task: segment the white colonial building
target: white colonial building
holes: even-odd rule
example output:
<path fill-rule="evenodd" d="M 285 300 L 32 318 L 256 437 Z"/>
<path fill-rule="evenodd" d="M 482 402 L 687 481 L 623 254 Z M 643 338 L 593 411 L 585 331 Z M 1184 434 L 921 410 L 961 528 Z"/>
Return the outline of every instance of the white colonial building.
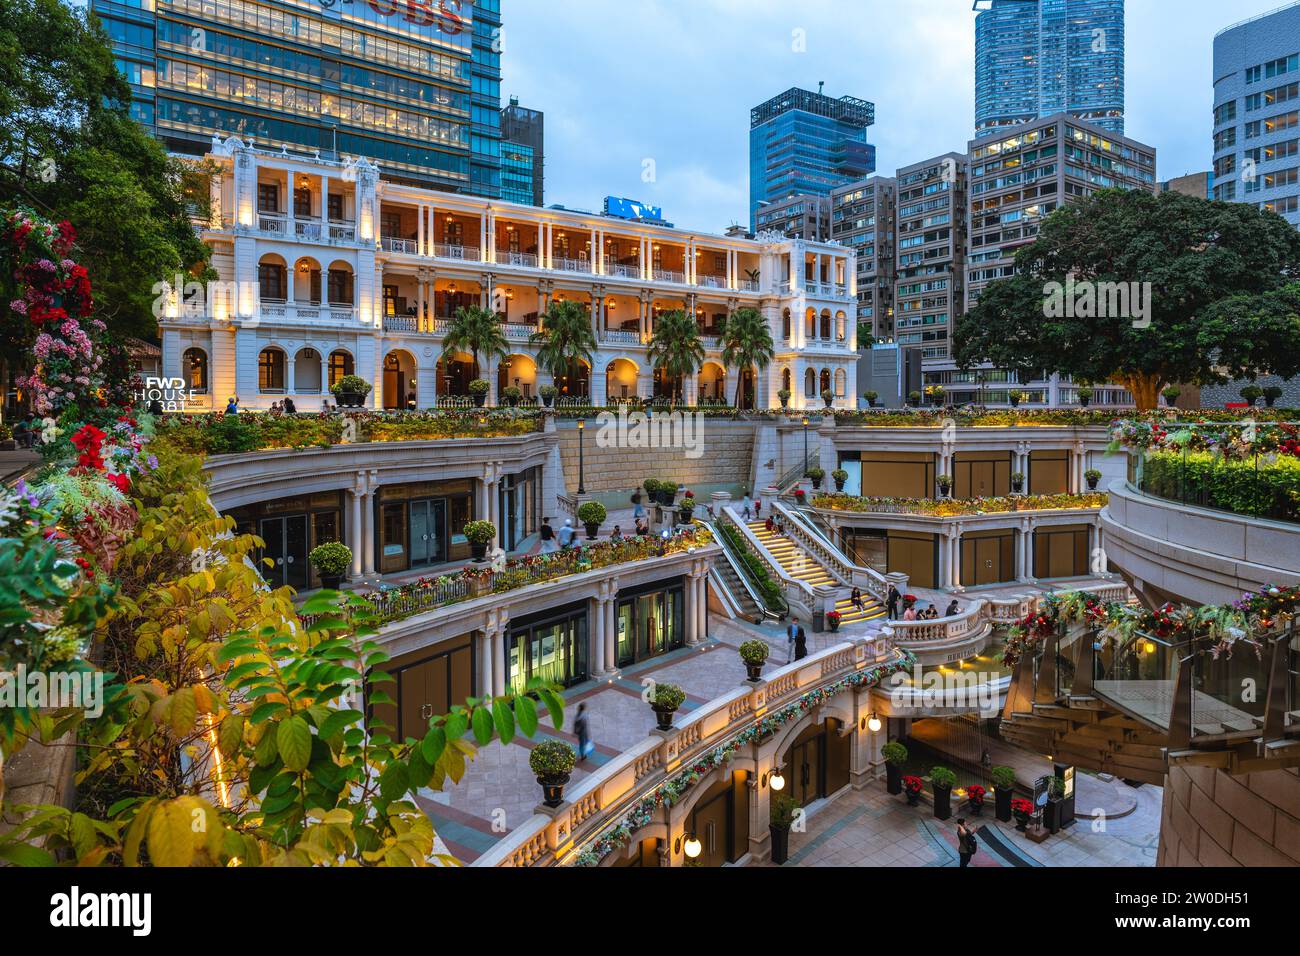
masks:
<path fill-rule="evenodd" d="M 668 382 L 658 381 L 648 353 L 657 315 L 676 309 L 695 315 L 708 349 L 706 364 L 685 386 L 691 401 L 734 400 L 741 375 L 745 405 L 776 407 L 780 388 L 789 388 L 795 409 L 821 407 L 823 391 L 832 390 L 838 408 L 856 408 L 855 252 L 844 246 L 764 235 L 755 240 L 712 235 L 598 215 L 435 192 L 383 180 L 378 168 L 362 158 L 345 163 L 261 150 L 234 138 L 213 143 L 212 217 L 202 230 L 220 278 L 200 295 L 191 287 L 172 297 L 161 320 L 164 374 L 188 381 L 195 409 L 222 409 L 233 395 L 243 408 L 260 409 L 291 396 L 300 412 L 319 409 L 338 377 L 355 372 L 375 386 L 367 401 L 376 409 L 432 408 L 446 398 L 466 395 L 472 378 L 488 379 L 494 398 L 509 385 L 532 397 L 551 377 L 538 367 L 530 340 L 542 314 L 554 300 L 576 301 L 588 310 L 599 347 L 593 363 L 554 383 L 562 394 L 601 405 L 622 398 L 669 394 Z M 469 304 L 492 308 L 501 318 L 513 354 L 480 370 L 468 354 L 443 355 L 441 339 L 456 309 Z M 726 316 L 740 307 L 757 307 L 769 321 L 777 357 L 755 383 L 750 371 L 723 367 L 719 337 Z"/>

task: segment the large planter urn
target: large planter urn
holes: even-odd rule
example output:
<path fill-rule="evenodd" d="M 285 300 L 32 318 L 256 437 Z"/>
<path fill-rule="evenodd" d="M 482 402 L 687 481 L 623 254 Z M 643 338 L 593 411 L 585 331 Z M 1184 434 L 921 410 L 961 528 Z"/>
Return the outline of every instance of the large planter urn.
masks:
<path fill-rule="evenodd" d="M 342 583 L 342 575 L 328 575 L 320 574 L 321 587 L 326 590 L 330 590 L 337 591 L 341 589 Z"/>
<path fill-rule="evenodd" d="M 901 769 L 893 763 L 886 763 L 886 774 L 887 792 L 892 795 L 897 795 L 902 793 L 902 784 L 901 780 L 902 776 Z"/>
<path fill-rule="evenodd" d="M 763 663 L 753 664 L 746 663 L 745 665 L 747 676 L 747 680 L 752 683 L 756 683 L 762 680 Z"/>
<path fill-rule="evenodd" d="M 1044 811 L 1044 824 L 1049 833 L 1055 834 L 1061 830 L 1062 811 L 1064 803 L 1062 800 L 1049 799 Z"/>
<path fill-rule="evenodd" d="M 362 407 L 365 398 L 358 392 L 340 392 L 337 397 L 338 403 L 341 407 L 354 408 Z"/>
<path fill-rule="evenodd" d="M 584 526 L 588 539 L 593 541 L 598 538 L 600 527 L 599 523 L 586 522 Z"/>
<path fill-rule="evenodd" d="M 479 562 L 485 561 L 487 552 L 488 542 L 471 542 L 471 553 L 474 561 Z"/>
<path fill-rule="evenodd" d="M 1030 818 L 1030 814 L 1024 813 L 1015 813 L 1014 815 L 1016 826 L 1016 831 L 1025 832 Z"/>
<path fill-rule="evenodd" d="M 656 714 L 657 722 L 657 729 L 664 731 L 671 730 L 673 725 L 673 718 L 677 708 L 668 708 L 655 704 L 651 704 L 652 708 Z"/>
<path fill-rule="evenodd" d="M 789 840 L 790 828 L 771 823 L 769 827 L 771 838 L 771 859 L 774 864 L 781 865 L 787 861 L 789 856 Z"/>
<path fill-rule="evenodd" d="M 940 820 L 948 820 L 951 816 L 951 799 L 952 787 L 943 787 L 936 785 L 934 788 L 934 802 L 933 809 L 934 817 Z"/>
<path fill-rule="evenodd" d="M 570 779 L 570 773 L 544 776 L 538 776 L 537 780 L 543 789 L 543 802 L 545 806 L 553 808 L 560 806 L 563 801 L 563 789 Z"/>
<path fill-rule="evenodd" d="M 1003 822 L 1010 822 L 1012 818 L 1011 804 L 1013 792 L 1013 788 L 1001 788 L 995 787 L 995 815 L 997 820 Z"/>

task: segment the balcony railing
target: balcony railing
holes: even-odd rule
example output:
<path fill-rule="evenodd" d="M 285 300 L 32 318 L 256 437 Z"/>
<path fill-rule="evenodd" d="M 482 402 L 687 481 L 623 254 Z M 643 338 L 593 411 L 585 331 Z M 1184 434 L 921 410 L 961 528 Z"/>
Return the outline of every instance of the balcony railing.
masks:
<path fill-rule="evenodd" d="M 501 327 L 503 333 L 508 340 L 517 341 L 526 341 L 532 336 L 538 332 L 537 326 L 533 325 L 505 323 Z"/>
<path fill-rule="evenodd" d="M 623 278 L 640 279 L 642 275 L 642 271 L 639 264 L 629 264 L 607 263 L 605 268 L 607 275 Z"/>
<path fill-rule="evenodd" d="M 475 262 L 480 260 L 480 250 L 476 247 L 467 246 L 459 244 L 434 243 L 434 257 L 443 259 Z"/>
<path fill-rule="evenodd" d="M 414 255 L 418 253 L 418 245 L 417 240 L 405 239 L 386 236 L 381 238 L 381 247 L 384 251 L 389 252 L 403 254 Z"/>
<path fill-rule="evenodd" d="M 743 291 L 758 292 L 760 288 L 760 284 L 759 280 L 747 278 L 739 280 L 738 287 Z"/>
<path fill-rule="evenodd" d="M 702 287 L 723 289 L 727 287 L 727 281 L 725 276 L 702 275 L 697 277 L 698 279 L 697 284 Z"/>
<path fill-rule="evenodd" d="M 587 273 L 591 273 L 591 262 L 586 259 L 573 259 L 561 257 L 556 257 L 553 261 L 553 266 L 556 270 L 570 272 Z"/>
<path fill-rule="evenodd" d="M 498 264 L 530 268 L 537 268 L 539 264 L 538 256 L 534 254 L 505 250 L 497 250 L 496 259 Z"/>
<path fill-rule="evenodd" d="M 601 332 L 601 340 L 608 343 L 629 344 L 640 344 L 640 336 L 638 332 L 621 330 L 612 330 L 606 329 Z"/>
<path fill-rule="evenodd" d="M 679 284 L 685 284 L 685 273 L 662 269 L 653 269 L 653 280 L 658 281 L 669 282 Z"/>
<path fill-rule="evenodd" d="M 384 331 L 406 332 L 413 333 L 419 331 L 417 318 L 413 316 L 393 316 L 384 318 Z"/>

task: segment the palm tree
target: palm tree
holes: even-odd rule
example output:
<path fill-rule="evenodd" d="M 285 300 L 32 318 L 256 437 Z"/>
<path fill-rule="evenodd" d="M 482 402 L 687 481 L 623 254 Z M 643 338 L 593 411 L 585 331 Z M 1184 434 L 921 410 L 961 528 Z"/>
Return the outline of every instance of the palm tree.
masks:
<path fill-rule="evenodd" d="M 673 384 L 675 403 L 681 400 L 681 384 L 686 377 L 693 374 L 702 367 L 706 354 L 695 319 L 679 309 L 660 314 L 656 319 L 654 332 L 650 342 L 649 355 L 655 369 L 664 373 Z"/>
<path fill-rule="evenodd" d="M 458 307 L 444 337 L 441 361 L 450 362 L 455 353 L 470 352 L 481 374 L 484 366 L 478 364 L 480 355 L 487 359 L 508 357 L 509 347 L 498 317 L 494 312 L 476 306 Z"/>
<path fill-rule="evenodd" d="M 757 309 L 746 307 L 732 312 L 726 321 L 722 336 L 722 362 L 728 368 L 737 368 L 742 374 L 738 375 L 735 408 L 740 409 L 744 370 L 753 369 L 760 371 L 766 368 L 774 357 L 774 343 L 767 322 Z"/>
<path fill-rule="evenodd" d="M 530 336 L 530 344 L 538 346 L 537 363 L 557 379 L 570 374 L 581 360 L 594 367 L 594 354 L 598 347 L 588 311 L 574 301 L 552 302 L 541 318 L 539 331 Z"/>

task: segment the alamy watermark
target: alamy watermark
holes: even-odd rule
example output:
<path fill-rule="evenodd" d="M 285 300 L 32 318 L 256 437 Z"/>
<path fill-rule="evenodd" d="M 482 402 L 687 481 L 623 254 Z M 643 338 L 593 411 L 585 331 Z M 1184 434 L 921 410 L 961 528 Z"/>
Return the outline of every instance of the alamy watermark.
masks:
<path fill-rule="evenodd" d="M 1130 319 L 1135 330 L 1149 328 L 1151 324 L 1152 300 L 1152 282 L 1099 282 L 1079 279 L 1071 272 L 1064 283 L 1052 281 L 1043 286 L 1044 301 L 1043 313 L 1046 318 L 1115 318 Z"/>
<path fill-rule="evenodd" d="M 686 460 L 697 460 L 703 457 L 705 416 L 701 413 L 685 413 L 678 411 L 648 415 L 643 412 L 630 412 L 625 405 L 617 413 L 601 412 L 596 419 L 598 428 L 596 439 L 596 447 L 608 449 L 667 449 L 684 450 Z"/>
<path fill-rule="evenodd" d="M 0 671 L 0 709 L 70 709 L 81 710 L 87 719 L 96 719 L 104 714 L 104 674 L 99 671 L 46 672 L 42 671 L 29 671 L 21 664 L 13 671 Z"/>

